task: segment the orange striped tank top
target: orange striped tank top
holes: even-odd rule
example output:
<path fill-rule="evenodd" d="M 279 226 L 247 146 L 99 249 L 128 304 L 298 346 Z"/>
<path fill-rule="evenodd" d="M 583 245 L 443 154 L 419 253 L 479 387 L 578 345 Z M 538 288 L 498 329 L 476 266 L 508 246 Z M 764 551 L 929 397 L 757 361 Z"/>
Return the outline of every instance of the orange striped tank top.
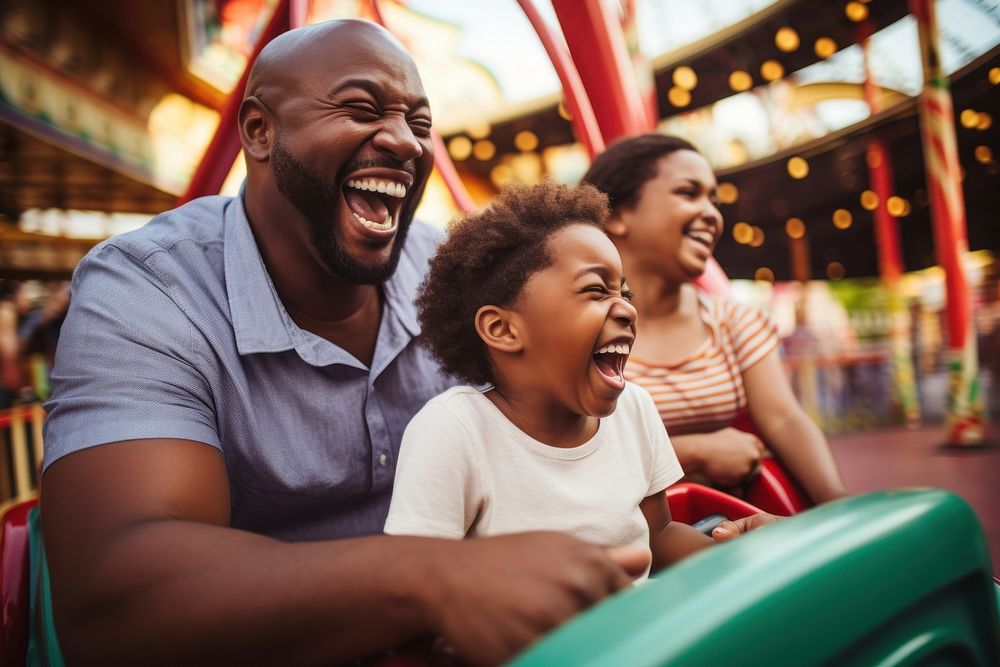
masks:
<path fill-rule="evenodd" d="M 747 402 L 742 374 L 774 349 L 778 344 L 777 330 L 773 321 L 757 309 L 717 297 L 699 294 L 700 314 L 710 334 L 690 357 L 674 364 L 663 364 L 630 357 L 625 370 L 626 379 L 645 388 L 651 395 L 670 435 L 717 430 L 729 426 Z"/>

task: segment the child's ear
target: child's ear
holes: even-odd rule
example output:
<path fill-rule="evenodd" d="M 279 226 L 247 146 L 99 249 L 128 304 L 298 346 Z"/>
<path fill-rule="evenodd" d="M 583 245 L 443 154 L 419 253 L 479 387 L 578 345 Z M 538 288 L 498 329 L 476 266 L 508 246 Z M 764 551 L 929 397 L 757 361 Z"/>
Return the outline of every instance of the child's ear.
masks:
<path fill-rule="evenodd" d="M 623 238 L 627 236 L 628 228 L 622 213 L 614 213 L 608 220 L 604 228 L 605 233 L 613 240 Z"/>
<path fill-rule="evenodd" d="M 476 313 L 475 322 L 476 331 L 484 343 L 492 349 L 505 352 L 519 352 L 523 347 L 522 342 L 516 328 L 511 321 L 511 312 L 503 308 L 492 305 L 487 305 L 480 308 Z"/>

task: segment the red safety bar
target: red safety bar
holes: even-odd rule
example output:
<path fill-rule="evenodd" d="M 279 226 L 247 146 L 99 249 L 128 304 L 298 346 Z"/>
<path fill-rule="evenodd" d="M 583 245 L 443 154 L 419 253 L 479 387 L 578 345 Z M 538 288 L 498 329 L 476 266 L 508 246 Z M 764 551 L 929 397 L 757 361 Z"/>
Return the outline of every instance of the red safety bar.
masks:
<path fill-rule="evenodd" d="M 27 646 L 29 633 L 29 582 L 28 513 L 37 503 L 36 498 L 15 505 L 7 510 L 0 519 L 0 665 L 24 665 L 26 661 Z"/>

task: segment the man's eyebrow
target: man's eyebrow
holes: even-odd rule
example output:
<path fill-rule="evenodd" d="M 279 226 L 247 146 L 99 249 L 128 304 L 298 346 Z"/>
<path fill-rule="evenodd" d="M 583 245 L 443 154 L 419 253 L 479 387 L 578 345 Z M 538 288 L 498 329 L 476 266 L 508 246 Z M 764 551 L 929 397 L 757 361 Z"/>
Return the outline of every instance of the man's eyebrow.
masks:
<path fill-rule="evenodd" d="M 369 79 L 358 77 L 344 80 L 340 82 L 328 92 L 328 98 L 332 98 L 346 90 L 351 89 L 359 89 L 365 91 L 375 98 L 380 99 L 385 95 L 385 91 L 380 85 Z M 430 105 L 426 97 L 422 96 L 409 101 L 412 107 L 417 108 Z"/>

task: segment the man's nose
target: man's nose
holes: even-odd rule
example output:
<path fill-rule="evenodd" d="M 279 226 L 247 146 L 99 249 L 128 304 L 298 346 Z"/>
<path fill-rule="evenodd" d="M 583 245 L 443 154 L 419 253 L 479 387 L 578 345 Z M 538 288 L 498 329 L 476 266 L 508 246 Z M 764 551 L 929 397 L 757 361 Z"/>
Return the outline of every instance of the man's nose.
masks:
<path fill-rule="evenodd" d="M 403 116 L 390 115 L 385 118 L 380 129 L 373 139 L 373 144 L 378 148 L 390 153 L 401 162 L 405 162 L 421 156 L 424 150 L 414 134 L 410 126 Z"/>

